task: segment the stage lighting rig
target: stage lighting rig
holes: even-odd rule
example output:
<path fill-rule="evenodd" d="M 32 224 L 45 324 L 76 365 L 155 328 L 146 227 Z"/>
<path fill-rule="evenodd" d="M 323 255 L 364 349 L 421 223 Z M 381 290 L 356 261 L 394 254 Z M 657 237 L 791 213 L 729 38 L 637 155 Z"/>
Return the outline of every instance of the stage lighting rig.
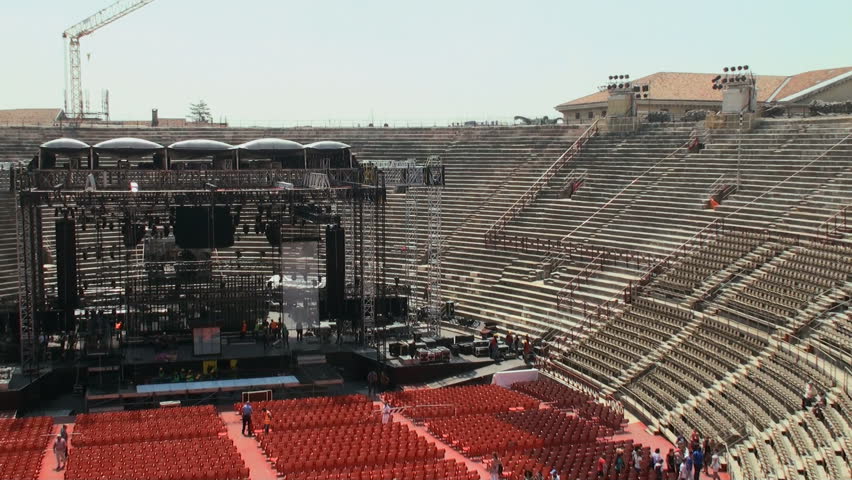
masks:
<path fill-rule="evenodd" d="M 718 75 L 711 80 L 712 89 L 717 90 L 722 90 L 731 87 L 754 86 L 756 82 L 753 74 L 748 65 L 738 65 L 740 66 L 723 67 L 722 74 Z"/>
<path fill-rule="evenodd" d="M 608 75 L 607 83 L 598 87 L 598 91 L 625 91 L 630 90 L 631 86 L 631 82 L 629 80 L 629 74 L 618 74 L 616 75 Z"/>
<path fill-rule="evenodd" d="M 650 85 L 646 83 L 647 84 L 642 84 L 638 85 L 634 84 L 632 90 L 636 99 L 648 99 L 650 92 Z"/>

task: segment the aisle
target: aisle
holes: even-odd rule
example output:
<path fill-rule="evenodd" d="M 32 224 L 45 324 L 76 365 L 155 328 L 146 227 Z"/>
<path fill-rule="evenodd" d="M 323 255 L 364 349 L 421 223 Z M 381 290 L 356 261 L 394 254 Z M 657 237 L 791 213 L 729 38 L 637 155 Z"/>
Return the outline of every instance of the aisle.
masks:
<path fill-rule="evenodd" d="M 38 476 L 38 480 L 63 480 L 65 470 L 60 471 L 56 471 L 56 459 L 52 449 L 55 442 L 55 438 L 60 432 L 62 424 L 54 424 L 49 441 L 45 449 L 40 471 Z M 74 424 L 67 422 L 66 426 L 69 436 L 68 442 L 69 446 L 69 459 L 75 453 L 71 450 L 73 442 L 73 436 Z"/>
<path fill-rule="evenodd" d="M 475 462 L 466 458 L 460 453 L 439 439 L 435 437 L 424 427 L 415 425 L 412 421 L 400 414 L 393 415 L 393 421 L 405 424 L 417 432 L 417 434 L 427 439 L 428 441 L 445 450 L 444 458 L 456 460 L 465 464 L 469 469 L 478 472 L 481 480 L 486 480 L 491 478 L 483 464 L 479 462 Z"/>
<path fill-rule="evenodd" d="M 665 458 L 670 448 L 674 448 L 673 444 L 663 437 L 659 435 L 652 435 L 647 432 L 647 426 L 629 415 L 628 419 L 633 420 L 628 425 L 625 433 L 615 435 L 612 439 L 617 440 L 631 439 L 636 443 L 640 443 L 646 446 L 650 446 L 653 452 L 655 448 L 660 448 L 661 453 Z M 730 476 L 728 473 L 720 473 L 721 480 L 729 480 Z M 701 480 L 709 480 L 712 476 L 701 473 Z"/>
<path fill-rule="evenodd" d="M 219 414 L 226 426 L 228 437 L 233 440 L 239 453 L 249 470 L 249 480 L 276 480 L 278 476 L 276 471 L 268 461 L 254 437 L 249 437 L 243 436 L 241 432 L 242 424 L 239 415 L 233 411 L 224 411 Z"/>

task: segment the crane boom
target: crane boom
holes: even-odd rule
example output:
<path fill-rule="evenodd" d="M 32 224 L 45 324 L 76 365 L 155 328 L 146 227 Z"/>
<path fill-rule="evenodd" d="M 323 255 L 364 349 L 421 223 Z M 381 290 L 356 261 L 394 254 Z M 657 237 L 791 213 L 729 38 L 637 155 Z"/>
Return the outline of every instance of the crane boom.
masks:
<path fill-rule="evenodd" d="M 63 32 L 63 38 L 69 38 L 68 48 L 69 54 L 67 59 L 68 65 L 70 92 L 70 102 L 66 102 L 66 113 L 70 118 L 81 119 L 84 114 L 81 75 L 80 46 L 79 42 L 81 37 L 92 33 L 98 29 L 150 3 L 155 0 L 120 0 L 100 10 L 93 15 L 70 27 Z"/>

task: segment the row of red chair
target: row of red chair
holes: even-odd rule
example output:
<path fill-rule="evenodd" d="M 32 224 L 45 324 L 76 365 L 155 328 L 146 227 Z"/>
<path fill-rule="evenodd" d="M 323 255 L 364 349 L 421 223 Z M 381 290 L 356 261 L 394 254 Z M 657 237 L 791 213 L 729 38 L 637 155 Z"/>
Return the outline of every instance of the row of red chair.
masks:
<path fill-rule="evenodd" d="M 287 480 L 479 480 L 479 473 L 470 470 L 462 463 L 454 460 L 444 459 L 432 460 L 420 460 L 413 462 L 388 464 L 377 467 L 359 467 L 326 471 L 297 472 L 287 476 Z"/>
<path fill-rule="evenodd" d="M 615 429 L 620 429 L 626 420 L 623 414 L 615 411 L 608 406 L 598 403 L 592 403 L 579 408 L 576 413 L 581 417 L 594 420 L 603 425 Z"/>
<path fill-rule="evenodd" d="M 312 409 L 320 407 L 340 406 L 354 404 L 373 403 L 366 395 L 357 394 L 351 395 L 344 395 L 320 397 L 312 397 L 252 402 L 253 410 L 258 411 L 266 407 L 272 411 L 279 409 L 284 409 L 288 411 L 307 409 Z M 234 404 L 235 411 L 239 412 L 243 404 L 240 402 Z"/>
<path fill-rule="evenodd" d="M 296 429 L 369 423 L 376 423 L 380 421 L 379 406 L 372 403 L 363 403 L 334 406 L 319 406 L 313 409 L 307 409 L 291 411 L 279 408 L 270 409 L 273 416 L 272 423 L 273 429 Z M 263 420 L 263 411 L 255 409 L 253 415 L 253 422 L 257 425 Z"/>
<path fill-rule="evenodd" d="M 75 428 L 73 443 L 77 446 L 109 445 L 123 443 L 132 443 L 140 441 L 158 441 L 205 437 L 217 436 L 220 432 L 224 432 L 224 426 L 218 418 L 206 417 L 172 418 L 152 420 L 142 423 L 126 423 L 122 422 L 89 424 L 79 429 Z"/>
<path fill-rule="evenodd" d="M 16 452 L 34 450 L 39 451 L 43 451 L 50 440 L 50 436 L 53 426 L 53 419 L 49 417 L 27 417 L 29 418 L 11 419 L 0 419 L 0 452 Z"/>
<path fill-rule="evenodd" d="M 225 437 L 207 437 L 178 440 L 141 442 L 130 444 L 91 446 L 74 448 L 69 458 L 65 476 L 66 480 L 113 479 L 141 480 L 146 479 L 169 480 L 239 480 L 248 478 L 248 471 L 232 441 Z"/>
<path fill-rule="evenodd" d="M 387 464 L 425 459 L 442 458 L 445 450 L 439 449 L 402 423 L 367 425 L 352 425 L 341 427 L 328 427 L 277 432 L 259 436 L 261 447 L 269 458 L 273 460 L 278 471 L 283 474 L 290 474 L 296 472 L 342 469 L 357 466 L 382 466 Z"/>
<path fill-rule="evenodd" d="M 512 389 L 526 394 L 552 404 L 556 407 L 562 409 L 572 409 L 580 416 L 584 418 L 595 419 L 602 424 L 615 429 L 619 429 L 624 421 L 623 413 L 614 410 L 608 406 L 597 402 L 594 397 L 583 391 L 578 390 L 550 379 L 540 379 L 535 381 L 523 382 L 518 382 L 512 385 Z"/>
<path fill-rule="evenodd" d="M 594 402 L 594 398 L 587 393 L 582 391 L 573 389 L 565 385 L 550 379 L 540 379 L 538 380 L 523 382 L 517 382 L 511 385 L 512 390 L 518 391 L 552 404 L 557 408 L 566 409 L 575 408 L 583 406 L 590 402 Z"/>
<path fill-rule="evenodd" d="M 131 423 L 143 423 L 152 419 L 175 418 L 199 417 L 216 416 L 217 414 L 216 409 L 211 405 L 204 406 L 192 406 L 176 408 L 156 409 L 147 409 L 89 414 L 82 414 L 77 417 L 75 423 L 75 429 L 81 426 L 85 426 L 98 423 L 112 423 L 116 422 Z"/>
<path fill-rule="evenodd" d="M 427 428 L 435 435 L 443 439 L 469 456 L 482 456 L 494 451 L 506 451 L 572 443 L 594 443 L 597 438 L 612 435 L 612 430 L 589 421 L 555 410 L 540 410 L 474 415 L 435 420 L 427 422 Z"/>
<path fill-rule="evenodd" d="M 414 390 L 384 394 L 384 401 L 396 407 L 408 407 L 403 413 L 409 417 L 420 420 L 429 418 L 448 417 L 471 414 L 490 413 L 505 411 L 512 409 L 538 409 L 540 402 L 532 397 L 495 385 L 480 385 L 434 389 Z"/>
<path fill-rule="evenodd" d="M 39 475 L 45 447 L 46 443 L 44 438 L 42 438 L 41 450 L 7 451 L 0 453 L 0 478 L 7 479 L 36 480 Z M 6 442 L 5 436 L 2 441 Z"/>

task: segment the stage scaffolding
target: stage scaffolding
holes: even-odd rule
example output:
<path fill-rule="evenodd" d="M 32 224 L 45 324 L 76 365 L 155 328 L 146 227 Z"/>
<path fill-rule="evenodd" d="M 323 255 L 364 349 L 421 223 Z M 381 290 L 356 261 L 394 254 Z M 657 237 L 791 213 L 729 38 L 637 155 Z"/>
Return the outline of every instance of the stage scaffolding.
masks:
<path fill-rule="evenodd" d="M 263 248 L 253 252 L 233 252 L 234 248 L 211 250 L 208 257 L 171 261 L 175 271 L 157 270 L 157 262 L 144 262 L 141 245 L 126 248 L 118 224 L 124 221 L 147 227 L 147 233 L 168 237 L 167 224 L 171 209 L 178 206 L 228 207 L 247 223 L 254 214 L 266 225 L 278 225 L 284 238 L 302 222 L 321 224 L 340 222 L 347 232 L 347 250 L 352 251 L 352 271 L 347 273 L 347 292 L 361 296 L 362 304 L 358 338 L 365 339 L 365 329 L 375 324 L 376 296 L 383 295 L 385 187 L 379 175 L 355 168 L 316 171 L 279 169 L 230 171 L 216 170 L 161 171 L 132 170 L 28 170 L 16 169 L 20 330 L 22 368 L 26 371 L 39 370 L 37 354 L 42 312 L 58 310 L 56 289 L 46 280 L 45 267 L 53 254 L 45 245 L 45 235 L 52 235 L 52 219 L 75 218 L 78 244 L 84 236 L 88 244 L 77 247 L 77 260 L 80 271 L 80 304 L 74 307 L 73 320 L 79 329 L 90 328 L 85 323 L 94 316 L 116 314 L 128 336 L 164 330 L 223 324 L 227 329 L 239 328 L 236 319 L 260 317 L 276 296 L 268 286 L 268 278 L 283 271 L 282 250 L 268 244 L 262 232 L 254 232 Z M 315 172 L 326 176 L 328 183 L 316 182 Z M 94 177 L 97 190 L 85 189 Z M 138 184 L 138 191 L 129 191 L 130 181 Z M 279 188 L 280 182 L 292 183 L 292 188 Z"/>

